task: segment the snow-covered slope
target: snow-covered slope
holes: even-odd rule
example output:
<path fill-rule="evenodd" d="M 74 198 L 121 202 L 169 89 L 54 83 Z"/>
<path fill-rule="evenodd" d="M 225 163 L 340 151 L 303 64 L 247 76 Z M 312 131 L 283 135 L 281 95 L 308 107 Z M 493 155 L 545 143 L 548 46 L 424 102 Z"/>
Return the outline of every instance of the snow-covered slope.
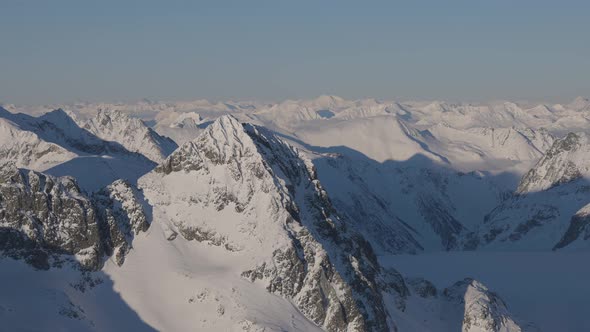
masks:
<path fill-rule="evenodd" d="M 444 168 L 425 157 L 419 155 L 405 162 L 377 163 L 368 159 L 361 160 L 340 155 L 326 154 L 317 156 L 314 160 L 320 179 L 330 194 L 337 209 L 349 215 L 358 222 L 354 226 L 370 240 L 378 252 L 395 253 L 415 253 L 423 250 L 453 250 L 458 248 L 463 236 L 476 229 L 485 214 L 499 204 L 509 192 L 511 179 L 506 179 L 479 172 L 463 173 Z"/>
<path fill-rule="evenodd" d="M 38 135 L 30 131 L 23 130 L 16 124 L 4 118 L 0 118 L 0 160 L 11 160 L 21 166 L 42 170 L 53 167 L 76 157 L 76 154 L 56 144 L 42 140 Z"/>
<path fill-rule="evenodd" d="M 588 195 L 588 180 L 590 167 L 587 135 L 580 133 L 576 134 L 570 133 L 566 137 L 557 140 L 536 165 L 522 178 L 515 196 L 499 205 L 488 215 L 479 229 L 479 245 L 491 247 L 529 249 L 540 249 L 563 248 L 576 241 L 578 247 L 588 247 L 585 221 L 586 211 L 584 207 L 590 202 Z"/>
<path fill-rule="evenodd" d="M 466 129 L 458 129 L 442 124 L 438 124 L 429 128 L 427 132 L 437 140 L 428 140 L 427 142 L 442 155 L 446 156 L 456 168 L 466 171 L 475 169 L 499 172 L 512 171 L 518 173 L 523 173 L 533 165 L 553 143 L 554 137 L 544 129 L 537 130 L 528 128 L 516 128 L 512 127 L 506 128 L 485 128 L 477 127 Z"/>
<path fill-rule="evenodd" d="M 331 148 L 345 147 L 361 153 L 374 160 L 381 162 L 389 160 L 404 161 L 418 154 L 426 155 L 433 160 L 443 163 L 447 161 L 444 158 L 432 152 L 424 142 L 421 133 L 407 125 L 404 121 L 393 116 L 381 116 L 377 117 L 365 118 L 344 121 L 320 122 L 309 124 L 295 133 L 297 138 L 310 145 L 318 147 Z"/>
<path fill-rule="evenodd" d="M 23 167 L 38 171 L 42 171 L 55 176 L 74 176 L 84 191 L 95 191 L 118 179 L 125 179 L 133 182 L 153 168 L 156 164 L 140 153 L 128 151 L 120 142 L 103 140 L 87 130 L 80 127 L 68 113 L 58 109 L 38 117 L 34 117 L 24 114 L 14 114 L 0 108 L 0 161 L 8 161 L 15 162 L 18 167 Z M 143 142 L 139 138 L 127 141 Z"/>
<path fill-rule="evenodd" d="M 166 137 L 162 137 L 149 127 L 140 119 L 131 117 L 120 111 L 99 110 L 96 116 L 85 122 L 81 127 L 87 130 L 91 133 L 104 140 L 118 142 L 129 151 L 139 153 L 151 160 L 157 163 L 161 162 L 173 151 L 178 147 L 175 142 Z"/>

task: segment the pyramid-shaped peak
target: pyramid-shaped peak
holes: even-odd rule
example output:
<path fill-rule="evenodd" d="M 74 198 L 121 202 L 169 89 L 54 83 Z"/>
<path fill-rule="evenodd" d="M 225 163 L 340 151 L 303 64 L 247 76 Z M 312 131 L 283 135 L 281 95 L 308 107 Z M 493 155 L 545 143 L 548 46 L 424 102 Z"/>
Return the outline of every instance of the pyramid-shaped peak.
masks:
<path fill-rule="evenodd" d="M 212 123 L 210 127 L 232 128 L 240 129 L 243 130 L 243 126 L 242 125 L 237 118 L 232 115 L 228 114 L 224 115 L 223 115 L 218 118 Z"/>
<path fill-rule="evenodd" d="M 70 119 L 72 118 L 71 114 L 70 114 L 62 109 L 63 108 L 59 108 L 54 110 L 53 110 L 46 113 L 41 116 L 41 118 L 50 119 L 56 119 L 61 118 L 66 119 Z"/>
<path fill-rule="evenodd" d="M 144 126 L 147 130 L 147 127 L 141 119 L 131 116 L 127 113 L 119 110 L 103 109 L 99 109 L 95 117 L 99 125 L 103 126 L 108 125 L 119 124 L 125 126 L 139 127 L 143 128 Z"/>
<path fill-rule="evenodd" d="M 228 144 L 233 145 L 238 142 L 240 146 L 251 140 L 247 134 L 243 126 L 238 119 L 231 115 L 223 115 L 215 120 L 212 124 L 210 124 L 207 128 L 196 140 L 197 141 L 202 142 L 208 138 L 213 139 L 213 144 L 218 145 Z"/>
<path fill-rule="evenodd" d="M 63 129 L 66 128 L 78 127 L 75 119 L 75 115 L 73 113 L 66 111 L 61 108 L 59 108 L 52 111 L 48 112 L 44 114 L 39 117 L 40 120 L 50 122 Z"/>
<path fill-rule="evenodd" d="M 256 155 L 256 146 L 252 139 L 247 133 L 243 125 L 234 117 L 230 115 L 223 115 L 217 119 L 211 124 L 195 139 L 184 144 L 174 151 L 156 170 L 158 172 L 163 172 L 167 174 L 173 171 L 183 170 L 188 171 L 201 169 L 207 164 L 211 163 L 216 164 L 224 164 L 234 160 L 240 160 Z"/>

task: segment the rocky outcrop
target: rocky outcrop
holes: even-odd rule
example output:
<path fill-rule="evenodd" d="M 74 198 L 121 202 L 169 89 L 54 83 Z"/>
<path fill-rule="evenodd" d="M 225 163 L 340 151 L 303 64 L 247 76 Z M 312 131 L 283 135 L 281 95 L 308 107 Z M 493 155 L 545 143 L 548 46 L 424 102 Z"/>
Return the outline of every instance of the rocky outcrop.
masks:
<path fill-rule="evenodd" d="M 140 207 L 122 200 L 120 196 L 125 190 L 114 193 L 124 187 L 128 191 L 133 191 L 121 183 L 115 183 L 97 196 L 100 206 L 96 206 L 79 188 L 75 180 L 70 177 L 55 177 L 32 171 L 18 168 L 11 162 L 0 165 L 0 250 L 8 256 L 24 259 L 36 268 L 47 269 L 53 266 L 60 266 L 64 260 L 76 260 L 84 270 L 98 270 L 102 265 L 104 255 L 112 255 L 114 246 L 118 248 L 116 260 L 121 263 L 124 254 L 129 246 L 131 233 L 147 229 L 146 217 Z M 123 220 L 129 220 L 130 227 L 124 227 Z"/>
<path fill-rule="evenodd" d="M 0 215 L 2 235 L 0 240 L 2 249 L 12 256 L 23 257 L 37 268 L 47 269 L 50 265 L 50 255 L 56 254 L 76 255 L 82 266 L 89 269 L 96 269 L 100 266 L 101 248 L 99 225 L 92 203 L 79 189 L 74 179 L 66 177 L 56 178 L 32 171 L 18 169 L 14 164 L 2 164 L 0 178 Z"/>
<path fill-rule="evenodd" d="M 577 134 L 573 133 L 569 133 L 566 137 L 556 140 L 549 150 L 545 154 L 541 159 L 523 178 L 518 186 L 517 193 L 522 194 L 547 190 L 556 186 L 573 181 L 582 177 L 582 172 L 580 166 L 588 162 L 586 158 L 588 151 L 588 137 L 582 133 Z"/>
<path fill-rule="evenodd" d="M 133 238 L 141 232 L 145 232 L 149 228 L 149 224 L 146 214 L 141 194 L 137 189 L 127 182 L 122 180 L 118 180 L 93 195 L 93 201 L 95 205 L 100 225 L 101 238 L 103 247 L 107 256 L 112 256 L 118 265 L 122 265 L 124 261 L 125 256 L 131 249 Z"/>
<path fill-rule="evenodd" d="M 444 297 L 452 303 L 464 306 L 464 312 L 461 332 L 518 332 L 522 331 L 520 326 L 514 320 L 511 316 L 504 302 L 500 297 L 478 281 L 468 278 L 456 283 L 443 291 Z"/>
<path fill-rule="evenodd" d="M 23 130 L 15 123 L 4 118 L 0 117 L 0 161 L 12 161 L 22 167 L 37 169 L 44 169 L 49 168 L 76 157 L 75 154 L 56 144 L 44 141 L 34 132 Z"/>

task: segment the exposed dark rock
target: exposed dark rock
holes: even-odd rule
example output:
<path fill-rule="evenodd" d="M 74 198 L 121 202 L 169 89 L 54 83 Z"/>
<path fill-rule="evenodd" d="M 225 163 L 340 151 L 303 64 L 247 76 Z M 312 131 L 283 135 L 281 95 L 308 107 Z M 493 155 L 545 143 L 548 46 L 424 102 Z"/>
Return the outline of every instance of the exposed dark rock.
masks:
<path fill-rule="evenodd" d="M 115 259 L 120 265 L 131 244 L 130 235 L 146 230 L 148 226 L 145 215 L 136 201 L 126 202 L 122 196 L 133 192 L 129 184 L 117 182 L 97 195 L 98 206 L 82 192 L 73 178 L 67 177 L 54 177 L 28 170 L 18 169 L 13 163 L 5 163 L 0 168 L 0 249 L 7 256 L 23 259 L 36 268 L 47 269 L 53 266 L 58 266 L 64 261 L 58 258 L 62 255 L 69 256 L 70 261 L 76 260 L 82 269 L 97 270 L 102 267 L 104 255 L 112 255 L 114 248 L 118 248 Z M 124 188 L 126 192 L 115 192 L 115 188 L 119 189 Z"/>

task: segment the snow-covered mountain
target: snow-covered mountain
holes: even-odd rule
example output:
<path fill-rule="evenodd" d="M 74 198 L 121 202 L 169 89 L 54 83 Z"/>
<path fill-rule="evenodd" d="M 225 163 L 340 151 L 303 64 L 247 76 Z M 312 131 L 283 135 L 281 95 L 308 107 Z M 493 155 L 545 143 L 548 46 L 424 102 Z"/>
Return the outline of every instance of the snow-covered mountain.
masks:
<path fill-rule="evenodd" d="M 566 137 L 557 141 L 545 154 L 535 166 L 523 178 L 517 189 L 518 193 L 523 194 L 544 191 L 565 183 L 590 175 L 590 164 L 588 158 L 590 140 L 586 134 L 582 133 L 577 134 L 573 133 L 569 133 Z"/>
<path fill-rule="evenodd" d="M 107 138 L 119 138 L 123 143 L 113 140 L 105 140 L 86 129 L 80 127 L 72 117 L 76 116 L 60 109 L 35 117 L 21 113 L 15 114 L 0 108 L 0 136 L 3 140 L 0 144 L 0 161 L 13 161 L 17 166 L 43 172 L 56 176 L 74 176 L 85 191 L 95 191 L 117 179 L 124 179 L 132 182 L 156 166 L 143 152 L 153 155 L 163 151 L 169 150 L 176 145 L 172 141 L 162 138 L 149 128 L 141 127 L 140 120 L 133 120 L 123 115 L 116 119 L 118 130 L 109 130 L 104 128 L 112 128 L 112 122 L 107 121 L 101 126 L 89 126 Z M 144 147 L 140 153 L 128 150 L 123 144 L 133 148 L 140 146 Z M 135 132 L 130 128 L 139 128 Z M 146 136 L 141 134 L 149 134 L 146 142 Z M 130 123 L 136 123 L 135 127 Z"/>
<path fill-rule="evenodd" d="M 99 110 L 96 116 L 83 123 L 82 127 L 103 140 L 117 142 L 130 151 L 139 153 L 157 163 L 161 162 L 173 151 L 178 147 L 175 142 L 168 138 L 159 135 L 152 129 L 145 125 L 143 121 L 137 118 L 132 117 L 120 111 Z"/>
<path fill-rule="evenodd" d="M 290 298 L 304 315 L 320 326 L 332 331 L 352 329 L 361 330 L 369 329 L 382 330 L 389 329 L 379 283 L 390 282 L 388 273 L 380 272 L 371 249 L 363 239 L 346 230 L 345 221 L 338 216 L 317 179 L 312 165 L 299 157 L 297 151 L 262 129 L 250 126 L 245 128 L 232 116 L 223 116 L 211 125 L 196 140 L 184 144 L 153 172 L 140 179 L 139 184 L 143 189 L 147 199 L 154 207 L 154 216 L 168 228 L 168 238 L 172 240 L 178 237 L 221 247 L 225 252 L 218 255 L 221 264 L 222 256 L 240 257 L 241 264 L 231 267 L 241 276 L 264 287 L 271 292 Z M 360 293 L 360 289 L 374 290 Z"/>
<path fill-rule="evenodd" d="M 223 116 L 208 127 L 196 140 L 186 143 L 173 153 L 159 166 L 138 181 L 139 190 L 124 182 L 116 182 L 95 194 L 90 201 L 78 190 L 78 201 L 85 202 L 85 213 L 72 213 L 57 205 L 53 210 L 70 215 L 80 215 L 90 219 L 70 221 L 64 217 L 53 217 L 54 223 L 92 229 L 92 235 L 76 232 L 80 240 L 64 233 L 54 241 L 43 228 L 43 236 L 33 236 L 34 246 L 50 255 L 74 255 L 84 269 L 99 269 L 102 255 L 112 256 L 116 266 L 132 265 L 137 270 L 148 270 L 162 259 L 168 260 L 175 254 L 178 260 L 191 259 L 189 246 L 206 247 L 216 251 L 216 266 L 231 280 L 232 292 L 241 294 L 261 286 L 267 291 L 291 300 L 303 317 L 328 331 L 396 329 L 393 311 L 404 312 L 405 302 L 412 293 L 408 290 L 404 280 L 395 270 L 381 268 L 369 243 L 349 226 L 352 221 L 340 216 L 319 182 L 313 164 L 298 151 L 263 128 L 250 125 L 244 126 L 231 116 Z M 214 301 L 218 301 L 215 325 L 201 320 L 201 328 L 216 328 L 227 324 L 249 328 L 260 324 L 241 309 L 246 305 L 240 302 L 225 303 L 216 294 Z M 161 252 L 159 256 L 145 262 L 132 253 L 143 252 L 142 245 Z M 6 182 L 7 188 L 35 188 L 22 179 Z M 211 305 L 206 293 L 220 291 L 214 284 L 187 304 L 199 299 Z M 37 228 L 8 221 L 9 229 Z M 184 273 L 196 282 L 210 282 L 189 271 Z M 6 247 L 7 251 L 20 249 L 16 240 L 11 240 Z M 19 206 L 11 210 L 37 212 L 36 208 Z M 47 199 L 53 201 L 63 193 L 53 191 Z M 171 300 L 177 307 L 182 300 L 172 296 Z M 74 305 L 74 312 L 85 312 L 83 307 Z M 296 320 L 291 320 L 289 327 L 297 329 Z M 152 323 L 161 326 L 168 324 L 152 319 Z M 114 269 L 112 277 L 117 280 L 119 271 Z M 150 212 L 146 214 L 143 205 L 148 203 Z M 149 227 L 151 232 L 146 236 L 140 235 Z M 129 255 L 131 241 L 136 249 Z M 148 214 L 152 219 L 151 228 L 147 219 Z M 21 172 L 11 165 L 14 174 Z M 77 188 L 74 181 L 68 187 Z M 40 267 L 49 268 L 49 262 Z M 17 175 L 7 175 L 7 180 Z M 162 296 L 155 291 L 152 296 Z M 136 282 L 136 289 L 142 285 Z"/>
<path fill-rule="evenodd" d="M 43 113 L 47 106 L 21 113 L 24 109 L 8 104 L 0 112 L 0 292 L 0 319 L 17 328 L 41 331 L 48 324 L 64 330 L 169 330 L 422 331 L 544 331 L 535 321 L 548 321 L 539 313 L 523 309 L 523 301 L 513 310 L 514 293 L 492 275 L 465 274 L 436 285 L 426 278 L 437 273 L 409 274 L 397 272 L 396 257 L 468 250 L 486 254 L 535 251 L 541 254 L 587 252 L 590 235 L 588 133 L 587 99 L 579 98 L 570 104 L 537 105 L 502 102 L 479 104 L 432 102 L 397 102 L 372 99 L 346 100 L 332 95 L 310 100 L 290 100 L 278 103 L 244 102 L 140 102 L 136 104 L 78 104 Z M 557 314 L 551 326 L 587 327 L 579 310 Z M 511 301 L 503 302 L 504 295 L 489 290 L 501 287 Z M 43 319 L 38 321 L 24 318 L 31 312 Z"/>
<path fill-rule="evenodd" d="M 34 169 L 44 169 L 53 167 L 76 157 L 75 153 L 71 152 L 57 144 L 43 140 L 35 132 L 22 129 L 18 124 L 4 117 L 0 119 L 0 158 L 3 160 L 11 160 L 24 167 L 28 167 Z"/>
<path fill-rule="evenodd" d="M 515 247 L 522 249 L 560 249 L 568 247 L 589 248 L 586 240 L 590 238 L 587 227 L 586 217 L 587 205 L 590 201 L 588 194 L 589 190 L 588 181 L 590 170 L 588 135 L 583 133 L 571 133 L 563 138 L 557 140 L 533 168 L 521 180 L 514 196 L 495 208 L 485 219 L 479 229 L 479 246 L 508 248 Z"/>

